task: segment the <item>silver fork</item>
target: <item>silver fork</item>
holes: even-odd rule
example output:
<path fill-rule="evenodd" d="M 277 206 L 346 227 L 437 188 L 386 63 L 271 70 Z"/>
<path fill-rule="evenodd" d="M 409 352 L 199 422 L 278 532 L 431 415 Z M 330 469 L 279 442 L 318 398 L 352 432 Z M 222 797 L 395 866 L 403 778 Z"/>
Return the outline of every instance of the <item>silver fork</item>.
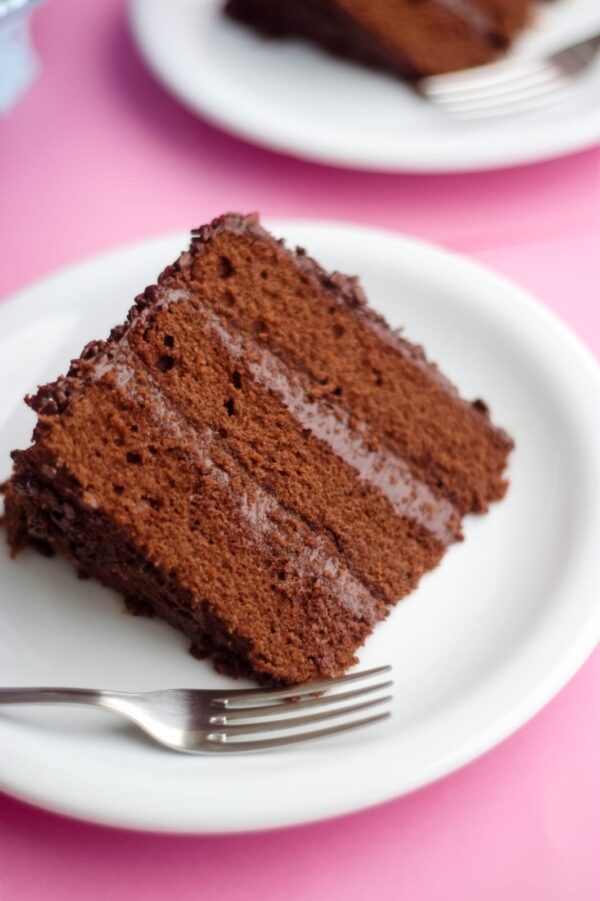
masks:
<path fill-rule="evenodd" d="M 68 688 L 0 688 L 0 704 L 29 704 L 50 703 L 94 706 L 121 714 L 160 744 L 175 750 L 188 753 L 243 752 L 264 750 L 335 735 L 380 721 L 390 716 L 389 709 L 364 717 L 365 712 L 391 701 L 391 694 L 379 694 L 392 686 L 392 681 L 379 678 L 392 669 L 389 665 L 336 678 L 282 689 L 201 690 L 197 689 L 172 689 L 137 693 Z M 311 727 L 327 723 L 335 718 L 345 718 L 343 722 L 317 729 Z M 338 690 L 364 679 L 365 684 L 348 691 Z M 246 735 L 264 736 L 251 740 L 244 739 Z M 369 694 L 377 695 L 365 700 Z"/>
<path fill-rule="evenodd" d="M 417 84 L 420 92 L 452 117 L 462 120 L 469 120 L 489 118 L 533 110 L 553 103 L 571 94 L 569 89 L 576 85 L 581 76 L 590 69 L 597 57 L 600 46 L 600 33 L 543 58 L 521 59 L 517 58 L 445 75 L 426 77 Z"/>

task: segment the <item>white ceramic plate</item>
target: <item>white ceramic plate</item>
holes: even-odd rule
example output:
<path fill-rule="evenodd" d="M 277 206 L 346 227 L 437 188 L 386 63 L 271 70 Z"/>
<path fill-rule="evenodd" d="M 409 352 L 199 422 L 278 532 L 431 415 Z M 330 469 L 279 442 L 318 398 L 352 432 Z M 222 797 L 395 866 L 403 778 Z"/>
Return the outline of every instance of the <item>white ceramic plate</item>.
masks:
<path fill-rule="evenodd" d="M 201 832 L 249 830 L 305 822 L 358 809 L 400 795 L 448 773 L 487 750 L 525 722 L 568 680 L 600 636 L 600 475 L 599 368 L 566 328 L 523 291 L 472 263 L 410 239 L 345 225 L 289 222 L 273 226 L 275 231 L 306 247 L 329 267 L 360 273 L 373 304 L 395 325 L 405 324 L 408 336 L 422 342 L 467 397 L 481 396 L 491 403 L 495 421 L 505 426 L 517 441 L 510 467 L 511 491 L 486 517 L 467 519 L 465 543 L 451 547 L 441 566 L 379 626 L 359 655 L 363 667 L 392 662 L 395 680 L 393 717 L 384 724 L 322 742 L 256 756 L 190 757 L 161 750 L 103 712 L 63 708 L 9 708 L 0 714 L 0 787 L 40 805 L 92 820 L 144 829 Z M 90 581 L 80 582 L 66 563 L 27 552 L 12 563 L 0 541 L 0 685 L 59 684 L 125 689 L 226 686 L 233 683 L 187 654 L 187 641 L 164 624 L 125 615 L 120 597 Z M 179 234 L 128 247 L 60 273 L 0 307 L 0 458 L 2 475 L 8 473 L 10 448 L 27 445 L 33 419 L 20 397 L 37 383 L 57 375 L 88 339 L 105 335 L 111 325 L 123 319 L 132 299 L 188 241 Z"/>
<path fill-rule="evenodd" d="M 221 15 L 222 0 L 130 0 L 131 28 L 143 56 L 163 84 L 181 101 L 216 124 L 247 139 L 296 156 L 353 168 L 396 171 L 452 171 L 486 169 L 542 160 L 578 150 L 600 141 L 600 64 L 586 80 L 578 96 L 539 112 L 474 123 L 460 123 L 449 119 L 394 78 L 339 61 L 300 42 L 266 41 Z M 515 47 L 514 54 L 531 54 L 553 49 L 600 30 L 600 7 L 597 0 L 555 0 L 541 8 L 536 22 Z"/>

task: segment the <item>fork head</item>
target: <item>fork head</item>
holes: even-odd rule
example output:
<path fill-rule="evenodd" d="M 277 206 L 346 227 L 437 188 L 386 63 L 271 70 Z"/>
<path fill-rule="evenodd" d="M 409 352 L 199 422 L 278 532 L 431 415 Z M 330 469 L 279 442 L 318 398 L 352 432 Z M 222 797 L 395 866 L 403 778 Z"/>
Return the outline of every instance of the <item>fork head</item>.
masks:
<path fill-rule="evenodd" d="M 579 85 L 579 80 L 596 62 L 600 45 L 600 33 L 543 58 L 516 58 L 464 71 L 422 79 L 419 85 L 420 92 L 450 116 L 462 120 L 484 119 L 533 110 L 552 104 L 570 95 L 572 89 Z"/>
<path fill-rule="evenodd" d="M 191 753 L 211 753 L 259 751 L 331 736 L 383 720 L 389 717 L 390 688 L 392 683 L 386 676 L 392 667 L 384 666 L 342 677 L 285 689 L 217 691 L 186 689 L 175 689 L 120 696 L 113 708 L 126 715 L 158 742 L 176 750 Z"/>

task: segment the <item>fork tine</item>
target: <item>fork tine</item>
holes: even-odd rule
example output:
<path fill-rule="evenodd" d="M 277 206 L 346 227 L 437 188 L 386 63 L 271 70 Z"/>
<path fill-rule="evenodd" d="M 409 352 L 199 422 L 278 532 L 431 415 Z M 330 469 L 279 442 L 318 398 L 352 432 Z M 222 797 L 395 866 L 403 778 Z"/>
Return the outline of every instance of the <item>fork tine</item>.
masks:
<path fill-rule="evenodd" d="M 501 103 L 496 103 L 484 106 L 462 107 L 445 107 L 445 111 L 449 113 L 454 118 L 461 121 L 466 121 L 500 117 L 542 108 L 555 104 L 566 97 L 571 97 L 572 93 L 568 90 L 569 85 L 566 81 L 562 86 L 553 88 L 529 98 L 513 99 L 509 102 Z"/>
<path fill-rule="evenodd" d="M 557 81 L 564 80 L 564 75 L 557 66 L 549 66 L 543 70 L 539 70 L 534 76 L 513 79 L 502 84 L 480 85 L 474 85 L 470 88 L 465 90 L 434 94 L 429 96 L 437 103 L 442 104 L 469 103 L 474 102 L 489 103 L 520 92 L 541 90 Z"/>
<path fill-rule="evenodd" d="M 260 691 L 235 690 L 229 693 L 227 697 L 216 697 L 211 700 L 211 706 L 218 708 L 230 708 L 233 700 L 235 706 L 241 706 L 248 702 L 263 702 L 268 703 L 273 700 L 288 698 L 299 698 L 345 684 L 388 672 L 392 669 L 390 665 L 386 665 L 339 677 L 313 682 L 293 687 L 278 689 L 268 689 Z"/>
<path fill-rule="evenodd" d="M 448 74 L 424 77 L 419 83 L 420 90 L 433 98 L 457 95 L 479 89 L 496 87 L 502 89 L 512 82 L 535 77 L 553 64 L 550 60 L 525 60 L 499 63 Z"/>
<path fill-rule="evenodd" d="M 206 736 L 206 740 L 220 740 L 219 736 L 224 736 L 226 740 L 238 735 L 268 733 L 276 731 L 290 730 L 319 723 L 365 710 L 390 701 L 393 697 L 390 695 L 374 699 L 360 703 L 324 711 L 306 716 L 296 717 L 284 717 L 266 722 L 264 719 L 256 720 L 250 723 L 224 725 L 220 728 L 216 728 Z"/>
<path fill-rule="evenodd" d="M 567 85 L 567 81 L 561 76 L 557 76 L 554 80 L 532 87 L 511 91 L 501 95 L 476 97 L 466 100 L 462 99 L 445 103 L 444 110 L 469 113 L 473 111 L 498 109 L 504 107 L 512 108 L 518 104 L 534 102 L 548 94 L 555 94 Z"/>
<path fill-rule="evenodd" d="M 378 714 L 348 723 L 339 724 L 326 729 L 321 729 L 290 736 L 282 736 L 252 741 L 227 741 L 226 739 L 210 740 L 203 745 L 202 751 L 232 753 L 259 751 L 324 738 L 363 727 L 390 718 L 390 711 Z"/>
<path fill-rule="evenodd" d="M 339 692 L 299 701 L 293 704 L 288 701 L 278 704 L 261 705 L 256 707 L 248 706 L 233 708 L 226 708 L 223 712 L 210 717 L 209 723 L 216 725 L 224 725 L 240 719 L 254 719 L 270 717 L 276 714 L 291 714 L 308 708 L 325 707 L 345 702 L 352 699 L 389 688 L 394 684 L 389 680 L 384 682 L 366 686 L 347 692 Z"/>

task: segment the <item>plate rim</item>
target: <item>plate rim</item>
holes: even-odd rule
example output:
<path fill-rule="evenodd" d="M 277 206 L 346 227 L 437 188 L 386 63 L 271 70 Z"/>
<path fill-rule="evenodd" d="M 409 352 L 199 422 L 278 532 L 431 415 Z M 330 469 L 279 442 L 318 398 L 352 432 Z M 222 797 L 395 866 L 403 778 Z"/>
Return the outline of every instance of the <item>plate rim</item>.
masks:
<path fill-rule="evenodd" d="M 168 54 L 161 53 L 161 40 L 153 32 L 151 11 L 153 0 L 129 0 L 126 8 L 130 32 L 142 59 L 164 88 L 190 111 L 226 133 L 255 145 L 301 160 L 357 171 L 370 172 L 440 174 L 493 171 L 532 164 L 575 154 L 600 144 L 600 117 L 589 113 L 572 120 L 570 129 L 553 128 L 554 119 L 548 123 L 523 120 L 527 141 L 516 140 L 514 134 L 509 142 L 494 141 L 483 156 L 477 149 L 469 151 L 465 142 L 456 145 L 451 141 L 432 140 L 428 145 L 426 138 L 410 152 L 405 149 L 411 142 L 397 142 L 388 153 L 384 142 L 378 149 L 371 144 L 367 152 L 354 151 L 351 143 L 346 143 L 343 155 L 336 147 L 332 149 L 318 131 L 309 132 L 315 137 L 301 144 L 276 127 L 274 121 L 266 127 L 264 121 L 258 131 L 249 121 L 237 119 L 234 111 L 228 111 L 200 78 L 194 87 L 178 78 L 168 63 Z M 482 146 L 480 130 L 470 147 Z"/>
<path fill-rule="evenodd" d="M 167 822 L 158 815 L 153 818 L 122 810 L 111 816 L 94 810 L 94 802 L 61 803 L 52 789 L 33 791 L 22 790 L 8 780 L 0 759 L 0 788 L 15 797 L 51 811 L 90 822 L 147 832 L 185 834 L 225 834 L 262 831 L 327 820 L 373 807 L 412 792 L 458 770 L 499 744 L 520 728 L 550 701 L 583 664 L 600 639 L 600 593 L 596 598 L 577 639 L 561 652 L 561 656 L 512 711 L 512 715 L 484 731 L 440 761 L 425 774 L 401 787 L 371 792 L 369 799 L 353 797 L 349 800 L 334 799 L 327 810 L 320 809 L 309 815 L 254 817 L 255 822 L 211 824 L 210 817 L 200 817 L 200 821 L 190 822 L 190 818 Z M 407 250 L 450 263 L 460 273 L 469 270 L 512 297 L 512 303 L 524 303 L 546 322 L 567 343 L 594 380 L 600 391 L 600 368 L 592 353 L 560 318 L 529 292 L 480 263 L 427 242 L 386 229 L 325 220 L 296 218 L 265 221 L 268 227 L 284 235 L 291 229 L 325 230 L 346 236 L 388 242 L 390 247 L 400 244 Z M 90 264 L 98 264 L 116 254 L 127 254 L 143 247 L 173 243 L 181 239 L 182 232 L 177 231 L 124 244 L 64 267 L 22 289 L 0 303 L 0 322 L 5 315 L 2 311 L 45 289 L 49 282 L 59 281 L 74 270 L 84 270 Z M 597 517 L 600 526 L 600 512 Z"/>

